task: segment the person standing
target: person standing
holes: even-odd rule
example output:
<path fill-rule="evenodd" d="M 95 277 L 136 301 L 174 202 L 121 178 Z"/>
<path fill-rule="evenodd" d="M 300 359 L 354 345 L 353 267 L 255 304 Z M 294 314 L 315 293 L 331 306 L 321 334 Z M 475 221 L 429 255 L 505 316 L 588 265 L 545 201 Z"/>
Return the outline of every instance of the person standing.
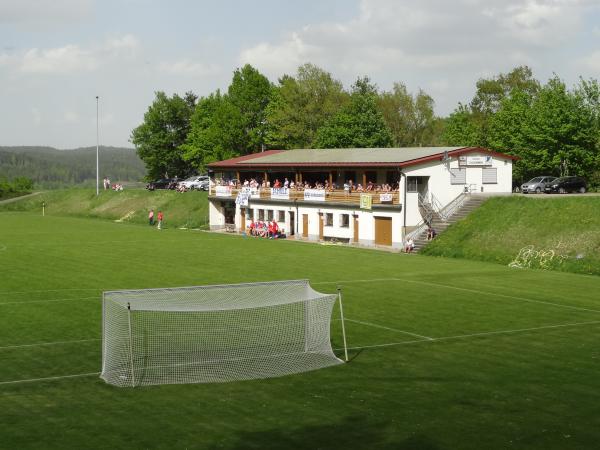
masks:
<path fill-rule="evenodd" d="M 149 225 L 152 226 L 154 225 L 154 212 L 152 208 L 149 212 L 148 217 Z"/>
<path fill-rule="evenodd" d="M 157 219 L 158 221 L 158 228 L 159 230 L 162 229 L 162 224 L 164 217 L 162 211 L 158 211 Z"/>

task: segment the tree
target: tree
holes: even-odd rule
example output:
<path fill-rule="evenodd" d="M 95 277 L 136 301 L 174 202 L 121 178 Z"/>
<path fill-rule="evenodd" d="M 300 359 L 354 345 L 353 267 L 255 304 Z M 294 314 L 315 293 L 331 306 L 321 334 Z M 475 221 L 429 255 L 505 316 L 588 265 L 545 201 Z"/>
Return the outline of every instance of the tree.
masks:
<path fill-rule="evenodd" d="M 331 74 L 312 64 L 304 64 L 298 68 L 296 78 L 286 75 L 279 80 L 279 85 L 274 91 L 272 100 L 266 111 L 267 130 L 266 135 L 266 142 L 270 147 L 285 148 L 313 148 L 317 130 L 338 111 L 348 100 L 348 95 L 343 89 L 342 83 L 334 79 Z"/>
<path fill-rule="evenodd" d="M 231 104 L 238 108 L 241 116 L 241 125 L 244 131 L 244 138 L 240 149 L 243 155 L 260 151 L 264 142 L 266 109 L 270 101 L 271 97 L 272 86 L 268 79 L 257 70 L 247 63 L 243 68 L 237 69 L 234 73 L 232 81 L 228 89 L 228 99 Z"/>
<path fill-rule="evenodd" d="M 239 108 L 232 104 L 227 95 L 223 95 L 218 91 L 205 98 L 200 99 L 192 116 L 190 131 L 186 141 L 182 148 L 184 152 L 183 158 L 198 171 L 204 171 L 207 164 L 241 155 L 245 139 L 245 131 L 242 125 L 242 118 Z"/>
<path fill-rule="evenodd" d="M 186 140 L 190 127 L 190 119 L 194 110 L 196 98 L 193 93 L 186 93 L 183 98 L 175 94 L 170 98 L 163 92 L 155 92 L 155 100 L 144 115 L 144 122 L 132 131 L 130 141 L 135 145 L 138 155 L 145 163 L 147 170 L 147 177 L 151 179 L 170 176 L 178 176 L 183 177 L 188 175 L 190 171 L 189 165 L 184 161 L 181 146 Z"/>
<path fill-rule="evenodd" d="M 558 175 L 587 175 L 596 168 L 599 160 L 598 133 L 593 110 L 580 91 L 569 91 L 561 80 L 556 75 L 534 95 L 529 92 L 514 90 L 511 95 L 502 101 L 500 109 L 493 117 L 490 128 L 490 142 L 492 148 L 510 152 L 517 155 L 521 158 L 515 166 L 515 173 L 517 177 L 525 178 L 543 173 Z"/>
<path fill-rule="evenodd" d="M 510 96 L 514 90 L 524 92 L 534 96 L 539 89 L 539 82 L 533 77 L 531 69 L 526 66 L 515 67 L 511 72 L 488 79 L 479 79 L 476 84 L 476 92 L 474 97 L 468 105 L 459 104 L 458 108 L 448 117 L 447 126 L 441 140 L 449 145 L 468 145 L 489 147 L 489 134 L 490 120 L 499 109 L 503 99 Z"/>
<path fill-rule="evenodd" d="M 420 89 L 414 96 L 408 92 L 406 86 L 401 83 L 394 83 L 393 90 L 389 92 L 383 92 L 378 100 L 378 104 L 387 125 L 391 131 L 394 145 L 400 147 L 428 145 L 434 145 L 437 137 L 434 133 L 438 130 L 434 113 L 434 99 Z"/>
<path fill-rule="evenodd" d="M 391 146 L 393 141 L 391 133 L 385 122 L 383 116 L 377 107 L 377 90 L 367 77 L 358 79 L 353 86 L 349 103 L 345 106 L 318 130 L 315 141 L 315 146 L 322 148 L 354 148 L 387 147 Z"/>

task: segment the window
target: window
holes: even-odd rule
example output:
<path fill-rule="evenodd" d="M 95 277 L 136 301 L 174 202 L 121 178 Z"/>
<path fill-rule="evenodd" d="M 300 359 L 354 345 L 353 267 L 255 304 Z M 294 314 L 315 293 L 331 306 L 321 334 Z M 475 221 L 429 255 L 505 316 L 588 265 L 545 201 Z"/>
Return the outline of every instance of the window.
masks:
<path fill-rule="evenodd" d="M 333 226 L 333 213 L 326 213 L 325 216 L 325 225 L 328 226 Z"/>
<path fill-rule="evenodd" d="M 267 210 L 267 221 L 272 221 L 273 219 L 273 210 Z"/>
<path fill-rule="evenodd" d="M 450 179 L 451 185 L 461 185 L 466 184 L 466 169 L 464 168 L 451 168 L 450 171 Z"/>
<path fill-rule="evenodd" d="M 347 214 L 341 214 L 340 217 L 340 227 L 344 228 L 348 228 L 349 226 L 349 215 Z"/>
<path fill-rule="evenodd" d="M 418 192 L 418 177 L 407 177 L 407 192 Z"/>
<path fill-rule="evenodd" d="M 259 209 L 258 212 L 258 220 L 260 221 L 264 221 L 264 211 L 263 209 Z"/>
<path fill-rule="evenodd" d="M 279 211 L 278 214 L 278 221 L 281 222 L 285 222 L 285 211 Z"/>
<path fill-rule="evenodd" d="M 497 184 L 497 169 L 495 168 L 483 168 L 482 171 L 482 184 Z"/>

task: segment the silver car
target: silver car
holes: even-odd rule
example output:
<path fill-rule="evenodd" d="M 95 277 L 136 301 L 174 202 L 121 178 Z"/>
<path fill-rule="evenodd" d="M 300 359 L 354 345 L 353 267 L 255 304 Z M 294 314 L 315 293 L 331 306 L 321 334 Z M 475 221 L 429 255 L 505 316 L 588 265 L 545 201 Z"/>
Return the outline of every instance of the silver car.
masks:
<path fill-rule="evenodd" d="M 557 178 L 553 176 L 539 176 L 541 177 L 536 177 L 521 185 L 521 190 L 523 194 L 532 193 L 536 193 L 538 194 L 544 192 L 545 186 L 552 181 Z"/>

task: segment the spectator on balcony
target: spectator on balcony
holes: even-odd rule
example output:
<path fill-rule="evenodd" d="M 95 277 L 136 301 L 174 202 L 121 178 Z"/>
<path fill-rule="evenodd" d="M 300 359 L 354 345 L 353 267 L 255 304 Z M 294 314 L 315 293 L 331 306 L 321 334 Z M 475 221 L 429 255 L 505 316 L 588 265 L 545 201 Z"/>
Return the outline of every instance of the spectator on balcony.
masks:
<path fill-rule="evenodd" d="M 287 177 L 284 180 L 283 187 L 287 189 L 288 188 L 290 187 L 290 182 Z"/>
<path fill-rule="evenodd" d="M 356 188 L 356 192 L 364 192 L 364 188 L 363 188 L 362 184 L 359 183 Z"/>
<path fill-rule="evenodd" d="M 277 189 L 281 188 L 281 181 L 280 183 L 279 179 L 276 179 L 273 185 L 273 188 Z"/>

